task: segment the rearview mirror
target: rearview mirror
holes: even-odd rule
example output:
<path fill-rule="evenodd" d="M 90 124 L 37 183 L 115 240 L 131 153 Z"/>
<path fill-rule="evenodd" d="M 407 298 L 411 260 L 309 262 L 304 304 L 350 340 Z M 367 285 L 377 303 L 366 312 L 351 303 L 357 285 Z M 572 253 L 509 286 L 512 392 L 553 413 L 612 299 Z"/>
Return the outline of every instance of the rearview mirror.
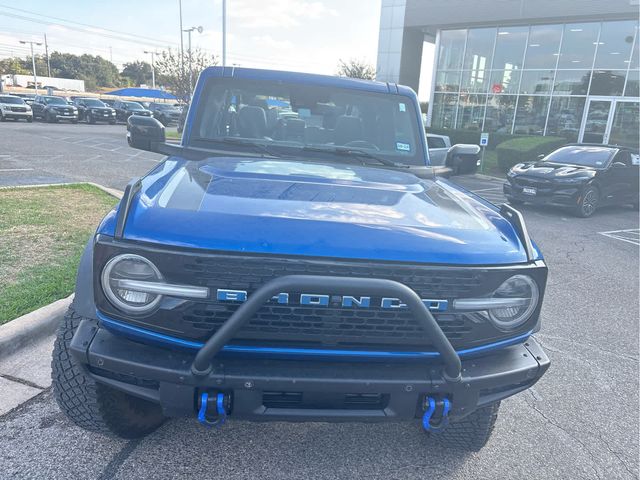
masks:
<path fill-rule="evenodd" d="M 165 143 L 165 127 L 157 119 L 150 117 L 131 115 L 127 121 L 127 142 L 132 148 L 159 153 L 160 153 L 160 145 Z"/>
<path fill-rule="evenodd" d="M 444 165 L 452 171 L 451 175 L 472 174 L 477 172 L 479 158 L 480 148 L 478 145 L 468 144 L 456 144 L 449 148 Z"/>

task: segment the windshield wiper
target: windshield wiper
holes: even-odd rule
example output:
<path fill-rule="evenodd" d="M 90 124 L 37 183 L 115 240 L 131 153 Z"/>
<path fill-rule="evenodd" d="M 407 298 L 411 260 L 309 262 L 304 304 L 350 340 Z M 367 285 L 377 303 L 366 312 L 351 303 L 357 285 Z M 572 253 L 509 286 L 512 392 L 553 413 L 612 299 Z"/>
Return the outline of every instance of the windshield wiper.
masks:
<path fill-rule="evenodd" d="M 211 141 L 221 142 L 231 144 L 247 146 L 252 147 L 256 151 L 273 157 L 282 158 L 283 156 L 282 154 L 275 152 L 263 144 L 254 142 L 250 140 L 242 138 L 236 137 L 222 137 Z"/>
<path fill-rule="evenodd" d="M 301 149 L 307 151 L 330 153 L 341 156 L 358 157 L 363 158 L 372 159 L 383 165 L 395 168 L 408 168 L 406 165 L 392 161 L 382 157 L 373 154 L 367 151 L 355 148 L 347 147 L 323 147 L 307 145 Z"/>

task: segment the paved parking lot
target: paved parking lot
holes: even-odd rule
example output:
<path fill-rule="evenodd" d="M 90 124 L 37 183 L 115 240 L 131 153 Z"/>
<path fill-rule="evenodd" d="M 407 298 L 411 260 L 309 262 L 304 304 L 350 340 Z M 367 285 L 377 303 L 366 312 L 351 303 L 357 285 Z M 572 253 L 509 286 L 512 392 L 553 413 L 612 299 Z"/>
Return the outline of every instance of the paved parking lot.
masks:
<path fill-rule="evenodd" d="M 492 440 L 481 453 L 466 455 L 442 449 L 429 442 L 417 425 L 303 424 L 230 422 L 221 429 L 205 430 L 193 419 L 171 420 L 151 436 L 139 441 L 114 440 L 87 433 L 70 424 L 57 408 L 49 390 L 0 419 L 0 435 L 3 450 L 0 459 L 0 478 L 252 478 L 261 479 L 336 478 L 409 479 L 413 478 L 484 479 L 523 478 L 600 479 L 638 479 L 638 348 L 638 268 L 638 214 L 628 207 L 610 207 L 598 212 L 591 219 L 579 219 L 557 209 L 522 207 L 531 234 L 542 249 L 551 270 L 542 314 L 543 328 L 537 336 L 553 362 L 550 371 L 534 388 L 504 402 Z M 25 183 L 42 178 L 63 181 L 88 179 L 121 189 L 129 177 L 143 173 L 159 158 L 145 154 L 133 157 L 137 151 L 124 149 L 124 127 L 40 125 L 0 125 L 0 151 L 10 157 L 0 158 L 1 168 L 33 168 L 32 174 L 14 171 L 11 178 L 0 170 L 0 184 Z M 502 202 L 501 181 L 486 178 L 468 177 L 455 180 L 493 202 Z M 13 133 L 6 149 L 6 130 Z M 37 155 L 50 155 L 46 161 Z"/>

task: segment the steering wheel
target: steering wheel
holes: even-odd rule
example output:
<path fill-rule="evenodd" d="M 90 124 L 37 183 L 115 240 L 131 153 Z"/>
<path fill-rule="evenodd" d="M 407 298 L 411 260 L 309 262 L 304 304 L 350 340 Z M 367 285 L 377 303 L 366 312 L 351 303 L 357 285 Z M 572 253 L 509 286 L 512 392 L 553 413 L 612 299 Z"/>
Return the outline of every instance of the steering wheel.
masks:
<path fill-rule="evenodd" d="M 380 152 L 380 148 L 376 145 L 370 142 L 363 140 L 354 140 L 356 141 L 351 141 L 344 144 L 343 146 L 346 147 L 364 148 L 368 148 L 373 149 Z"/>

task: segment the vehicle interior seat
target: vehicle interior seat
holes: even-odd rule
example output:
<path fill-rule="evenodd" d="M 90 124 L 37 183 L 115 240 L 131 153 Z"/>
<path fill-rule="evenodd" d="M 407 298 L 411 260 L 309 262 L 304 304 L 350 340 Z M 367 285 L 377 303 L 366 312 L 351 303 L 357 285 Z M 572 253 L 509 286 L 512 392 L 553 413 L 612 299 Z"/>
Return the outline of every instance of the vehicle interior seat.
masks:
<path fill-rule="evenodd" d="M 337 145 L 344 145 L 352 141 L 363 140 L 363 127 L 361 119 L 358 117 L 343 115 L 337 118 L 335 127 L 334 138 L 334 143 Z"/>
<path fill-rule="evenodd" d="M 238 130 L 241 137 L 252 138 L 263 138 L 266 134 L 267 125 L 265 109 L 257 106 L 245 106 L 238 112 Z"/>

